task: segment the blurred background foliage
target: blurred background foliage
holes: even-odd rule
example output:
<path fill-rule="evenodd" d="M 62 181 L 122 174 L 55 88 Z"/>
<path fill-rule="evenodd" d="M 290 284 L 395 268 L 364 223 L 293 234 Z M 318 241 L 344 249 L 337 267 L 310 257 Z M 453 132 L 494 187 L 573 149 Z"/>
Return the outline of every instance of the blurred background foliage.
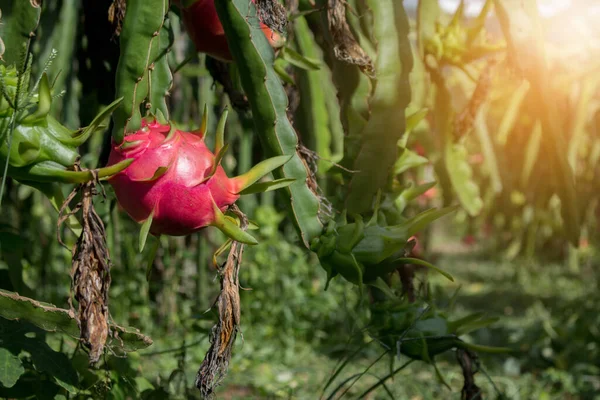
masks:
<path fill-rule="evenodd" d="M 513 347 L 511 354 L 481 356 L 483 368 L 476 380 L 488 398 L 531 399 L 600 399 L 600 350 L 598 218 L 600 138 L 599 55 L 600 37 L 592 17 L 600 14 L 600 5 L 571 1 L 539 1 L 547 51 L 545 93 L 519 65 L 523 56 L 506 39 L 494 2 L 423 2 L 438 10 L 419 15 L 417 1 L 407 1 L 415 63 L 410 77 L 413 95 L 407 115 L 427 108 L 428 114 L 414 129 L 408 144 L 415 167 L 402 175 L 406 183 L 440 182 L 406 208 L 409 215 L 441 204 L 461 204 L 458 212 L 418 235 L 418 252 L 455 277 L 451 284 L 434 274 L 417 273 L 416 284 L 426 288 L 436 307 L 451 308 L 458 317 L 479 311 L 500 321 L 466 335 L 475 343 Z M 242 329 L 226 381 L 218 393 L 218 398 L 372 398 L 423 399 L 460 398 L 462 375 L 451 353 L 438 358 L 438 371 L 419 363 L 410 364 L 390 379 L 382 379 L 408 359 L 381 358 L 382 348 L 368 335 L 369 302 L 355 286 L 338 278 L 325 289 L 326 275 L 316 257 L 299 244 L 296 232 L 280 211 L 282 203 L 272 192 L 240 200 L 249 217 L 259 224 L 260 245 L 246 249 L 241 275 Z M 137 252 L 138 228 L 119 208 L 110 187 L 105 185 L 106 197 L 96 199 L 97 210 L 106 225 L 113 263 L 109 313 L 119 325 L 135 327 L 153 340 L 153 346 L 122 356 L 117 342 L 111 345 L 97 368 L 90 368 L 77 340 L 67 334 L 47 332 L 35 326 L 0 318 L 0 398 L 197 398 L 192 382 L 209 344 L 208 336 L 217 316 L 209 311 L 219 291 L 211 256 L 224 238 L 214 229 L 186 238 L 162 238 L 156 259 L 149 245 L 141 255 Z M 58 52 L 47 72 L 63 90 L 53 103 L 52 114 L 72 129 L 85 125 L 115 97 L 113 84 L 119 53 L 116 23 L 108 18 L 112 0 L 83 1 L 45 1 L 34 49 L 33 75 L 39 75 L 53 48 Z M 68 309 L 71 253 L 56 241 L 56 213 L 41 193 L 9 179 L 0 214 L 0 288 Z M 197 129 L 205 102 L 209 111 L 209 131 L 214 131 L 220 109 L 229 102 L 222 86 L 208 73 L 206 56 L 196 54 L 174 11 L 170 17 L 176 40 L 168 62 L 177 73 L 169 101 L 173 119 L 182 128 Z M 259 145 L 248 132 L 252 122 L 233 112 L 226 132 L 237 155 L 224 158 L 224 167 L 231 172 L 245 171 L 261 157 Z M 106 138 L 96 134 L 82 149 L 84 166 L 93 167 L 106 163 Z M 578 221 L 566 221 L 564 189 L 559 181 L 564 157 L 574 177 L 574 207 Z M 550 130 L 540 116 L 542 94 L 557 107 Z M 24 370 L 10 369 L 12 353 L 3 348 L 8 342 L 17 348 Z M 548 143 L 555 141 L 554 130 L 562 137 L 561 157 Z M 578 225 L 581 234 L 574 241 L 564 223 Z M 360 17 L 362 1 L 356 1 L 350 17 Z M 322 184 L 335 193 L 336 178 Z M 431 26 L 431 35 L 420 36 L 423 24 Z M 62 232 L 71 244 L 76 239 L 68 232 Z M 307 72 L 291 69 L 296 76 Z"/>

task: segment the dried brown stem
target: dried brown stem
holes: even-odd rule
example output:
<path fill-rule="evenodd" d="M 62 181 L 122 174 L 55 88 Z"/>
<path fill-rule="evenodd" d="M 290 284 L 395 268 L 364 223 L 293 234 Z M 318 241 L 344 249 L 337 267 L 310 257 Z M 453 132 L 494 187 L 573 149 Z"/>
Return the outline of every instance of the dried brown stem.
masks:
<path fill-rule="evenodd" d="M 407 296 L 407 298 L 410 303 L 414 303 L 416 299 L 416 295 L 414 283 L 415 273 L 415 267 L 411 264 L 403 264 L 397 268 L 400 278 L 402 286 L 402 293 Z"/>
<path fill-rule="evenodd" d="M 307 171 L 307 177 L 306 181 L 307 185 L 311 190 L 319 199 L 320 203 L 319 212 L 319 217 L 323 223 L 333 217 L 334 213 L 333 205 L 332 205 L 323 192 L 317 181 L 318 161 L 320 158 L 317 153 L 309 149 L 302 144 L 297 145 L 297 154 L 303 162 Z"/>
<path fill-rule="evenodd" d="M 221 281 L 221 291 L 216 302 L 218 307 L 219 321 L 212 329 L 211 336 L 211 345 L 197 373 L 196 385 L 204 398 L 211 398 L 215 389 L 225 377 L 228 367 L 236 337 L 240 327 L 240 301 L 239 292 L 240 288 L 238 275 L 244 248 L 244 244 L 234 241 L 231 246 L 227 260 L 223 267 L 219 270 Z M 229 209 L 238 216 L 241 222 L 241 229 L 247 229 L 248 221 L 246 216 L 234 205 Z"/>
<path fill-rule="evenodd" d="M 491 60 L 482 71 L 477 82 L 475 89 L 465 109 L 458 114 L 454 123 L 454 136 L 457 139 L 467 134 L 472 130 L 476 116 L 487 97 L 490 91 L 492 83 L 494 66 L 496 65 L 494 60 Z"/>
<path fill-rule="evenodd" d="M 108 19 L 111 24 L 113 24 L 115 30 L 114 35 L 118 37 L 120 35 L 122 28 L 122 24 L 125 16 L 126 8 L 126 0 L 113 0 L 113 1 L 108 10 Z"/>
<path fill-rule="evenodd" d="M 354 36 L 346 20 L 346 1 L 342 0 L 328 0 L 327 5 L 327 14 L 329 29 L 332 38 L 334 55 L 338 60 L 358 66 L 362 72 L 371 77 L 375 76 L 375 69 L 371 59 L 362 48 Z"/>
<path fill-rule="evenodd" d="M 461 393 L 461 400 L 483 400 L 481 389 L 476 385 L 474 376 L 477 371 L 477 355 L 469 350 L 459 348 L 456 353 L 457 359 L 461 367 L 463 373 L 464 383 Z"/>
<path fill-rule="evenodd" d="M 271 29 L 282 33 L 286 33 L 287 21 L 287 15 L 286 8 L 276 0 L 256 0 L 256 4 L 260 20 Z"/>
<path fill-rule="evenodd" d="M 111 263 L 107 246 L 105 229 L 102 221 L 96 212 L 93 205 L 93 197 L 96 193 L 95 189 L 96 179 L 77 186 L 66 199 L 59 212 L 58 229 L 69 216 L 78 212 L 82 211 L 82 232 L 73 250 L 71 274 L 72 280 L 71 289 L 78 304 L 78 311 L 76 317 L 80 330 L 80 339 L 89 350 L 89 359 L 92 364 L 98 361 L 103 352 L 109 332 L 108 321 L 108 291 L 111 283 L 110 270 Z M 82 198 L 71 211 L 67 212 L 67 207 L 79 192 Z M 59 242 L 64 245 L 61 239 L 59 229 Z"/>

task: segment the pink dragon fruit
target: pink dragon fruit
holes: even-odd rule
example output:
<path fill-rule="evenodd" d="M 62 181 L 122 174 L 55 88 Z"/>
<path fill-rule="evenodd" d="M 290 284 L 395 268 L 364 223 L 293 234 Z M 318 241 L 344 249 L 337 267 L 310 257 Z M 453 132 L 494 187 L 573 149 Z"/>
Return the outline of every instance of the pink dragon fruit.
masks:
<path fill-rule="evenodd" d="M 251 193 L 286 186 L 291 180 L 280 180 L 250 186 L 263 176 L 287 162 L 290 157 L 286 156 L 275 157 L 262 162 L 243 175 L 229 179 L 219 163 L 227 147 L 223 145 L 223 135 L 226 112 L 218 126 L 215 154 L 208 149 L 204 140 L 205 120 L 200 131 L 184 132 L 156 121 L 144 121 L 140 130 L 127 136 L 121 144 L 113 144 L 108 164 L 112 165 L 126 159 L 135 159 L 129 167 L 110 178 L 109 182 L 114 189 L 119 203 L 135 221 L 149 225 L 149 232 L 155 235 L 163 234 L 177 236 L 190 234 L 208 226 L 216 226 L 233 239 L 248 244 L 257 244 L 253 237 L 239 228 L 234 219 L 223 214 L 237 200 L 244 190 Z"/>

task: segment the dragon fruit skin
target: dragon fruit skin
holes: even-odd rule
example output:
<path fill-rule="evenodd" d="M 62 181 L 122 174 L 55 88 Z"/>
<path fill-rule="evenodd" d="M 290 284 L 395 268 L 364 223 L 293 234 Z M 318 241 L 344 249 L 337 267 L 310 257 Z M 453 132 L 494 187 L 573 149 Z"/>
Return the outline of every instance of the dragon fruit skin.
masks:
<path fill-rule="evenodd" d="M 259 179 L 289 160 L 288 156 L 273 157 L 258 164 L 248 172 L 238 177 L 229 178 L 219 163 L 219 157 L 209 150 L 204 141 L 203 132 L 185 132 L 157 122 L 143 120 L 141 129 L 126 136 L 121 144 L 113 143 L 109 158 L 108 165 L 116 164 L 124 160 L 134 160 L 127 168 L 111 177 L 108 181 L 114 188 L 119 205 L 138 223 L 150 222 L 150 233 L 157 235 L 185 236 L 211 225 L 216 226 L 233 239 L 245 243 L 256 244 L 255 238 L 238 228 L 234 221 L 223 214 L 240 196 L 241 191 L 248 188 Z M 222 138 L 216 141 L 222 143 Z"/>
<path fill-rule="evenodd" d="M 176 130 L 169 136 L 170 126 L 144 122 L 141 130 L 126 137 L 122 145 L 114 144 L 109 159 L 109 165 L 115 164 L 125 159 L 134 158 L 135 160 L 128 168 L 112 177 L 109 181 L 115 191 L 120 205 L 136 222 L 143 222 L 152 215 L 151 233 L 177 236 L 186 235 L 212 224 L 215 220 L 214 203 L 222 212 L 239 198 L 240 183 L 228 178 L 222 167 L 218 166 L 215 174 L 205 182 L 201 182 L 211 170 L 216 157 L 207 147 L 202 137 L 197 134 Z M 162 175 L 156 177 L 160 172 L 161 167 L 167 167 Z"/>

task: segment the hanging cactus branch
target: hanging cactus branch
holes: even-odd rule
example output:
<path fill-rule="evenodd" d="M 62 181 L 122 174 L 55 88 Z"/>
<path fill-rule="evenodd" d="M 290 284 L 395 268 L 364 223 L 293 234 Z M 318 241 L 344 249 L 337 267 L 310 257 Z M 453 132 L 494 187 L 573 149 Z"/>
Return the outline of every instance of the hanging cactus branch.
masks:
<path fill-rule="evenodd" d="M 273 173 L 277 179 L 292 179 L 296 180 L 287 189 L 290 200 L 291 215 L 305 245 L 309 247 L 312 240 L 320 235 L 323 228 L 319 216 L 319 198 L 308 185 L 309 172 L 303 160 L 297 152 L 298 138 L 286 115 L 288 100 L 284 90 L 273 67 L 274 53 L 265 36 L 261 34 L 256 18 L 247 18 L 257 13 L 255 6 L 246 0 L 223 0 L 215 3 L 219 17 L 224 28 L 232 55 L 239 68 L 242 85 L 251 105 L 255 130 L 267 154 L 271 156 L 292 156 L 291 160 Z"/>
<path fill-rule="evenodd" d="M 153 112 L 151 101 L 157 101 L 159 109 L 168 118 L 168 113 L 161 97 L 166 94 L 171 83 L 171 75 L 165 60 L 170 41 L 169 35 L 164 28 L 165 20 L 169 5 L 169 0 L 128 0 L 123 27 L 120 36 L 120 54 L 116 77 L 116 95 L 124 98 L 123 106 L 115 111 L 114 118 L 113 138 L 117 144 L 121 143 L 125 135 L 138 130 L 142 127 L 142 113 L 141 106 L 147 102 L 148 111 Z"/>
<path fill-rule="evenodd" d="M 370 117 L 361 135 L 360 149 L 352 168 L 359 172 L 354 174 L 350 183 L 350 191 L 346 203 L 349 213 L 362 213 L 371 209 L 377 190 L 386 190 L 393 175 L 393 166 L 398 156 L 398 142 L 405 132 L 405 110 L 410 101 L 411 94 L 408 77 L 413 61 L 408 36 L 409 30 L 408 19 L 402 6 L 393 0 L 367 1 L 373 15 L 375 39 L 377 43 L 377 55 L 376 64 L 377 74 L 375 88 L 369 101 Z"/>

